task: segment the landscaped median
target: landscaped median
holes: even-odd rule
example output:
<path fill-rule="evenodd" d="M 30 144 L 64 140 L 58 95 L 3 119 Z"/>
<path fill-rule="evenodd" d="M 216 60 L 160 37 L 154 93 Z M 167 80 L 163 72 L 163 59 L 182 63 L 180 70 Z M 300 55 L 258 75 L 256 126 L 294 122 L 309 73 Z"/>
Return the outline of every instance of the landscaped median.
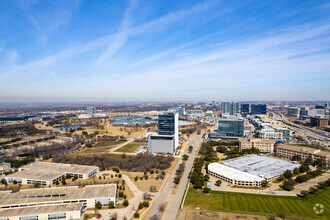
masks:
<path fill-rule="evenodd" d="M 330 214 L 330 192 L 329 188 L 320 191 L 313 195 L 311 195 L 307 198 L 287 196 L 279 196 L 265 195 L 241 193 L 230 192 L 212 191 L 209 193 L 203 193 L 202 189 L 197 190 L 192 187 L 190 187 L 183 206 L 190 208 L 194 208 L 198 207 L 202 210 L 222 211 L 226 212 L 243 213 L 262 215 L 280 215 L 284 213 L 290 217 L 297 217 L 309 219 L 326 219 Z M 316 204 L 321 204 L 323 207 L 323 213 L 318 214 L 317 215 L 313 209 Z"/>

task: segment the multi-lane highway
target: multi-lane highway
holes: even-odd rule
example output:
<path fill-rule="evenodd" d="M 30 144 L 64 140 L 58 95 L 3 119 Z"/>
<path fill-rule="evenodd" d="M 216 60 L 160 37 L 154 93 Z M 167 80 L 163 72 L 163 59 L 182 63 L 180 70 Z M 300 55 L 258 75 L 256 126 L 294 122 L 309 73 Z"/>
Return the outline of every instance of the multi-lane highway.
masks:
<path fill-rule="evenodd" d="M 273 115 L 273 119 L 277 120 L 281 120 L 284 125 L 285 125 L 297 133 L 305 137 L 310 142 L 319 144 L 323 146 L 328 147 L 330 146 L 330 137 L 324 133 L 320 131 L 317 131 L 311 128 L 309 128 L 305 126 L 296 124 L 290 121 L 282 114 L 276 112 L 272 112 L 274 116 Z"/>

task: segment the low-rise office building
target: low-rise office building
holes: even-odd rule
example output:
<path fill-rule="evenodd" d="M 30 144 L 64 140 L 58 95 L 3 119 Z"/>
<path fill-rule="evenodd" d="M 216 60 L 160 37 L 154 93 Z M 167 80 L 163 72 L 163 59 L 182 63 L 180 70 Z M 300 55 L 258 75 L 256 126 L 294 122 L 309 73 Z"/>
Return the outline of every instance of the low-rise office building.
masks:
<path fill-rule="evenodd" d="M 259 133 L 259 137 L 263 139 L 272 139 L 279 140 L 283 139 L 283 134 L 282 132 L 274 131 L 276 130 L 270 127 L 268 127 L 266 128 L 261 129 Z"/>
<path fill-rule="evenodd" d="M 300 165 L 293 162 L 287 161 L 280 159 L 271 157 L 256 155 L 249 155 L 245 156 L 236 158 L 218 163 L 213 163 L 209 164 L 208 169 L 208 173 L 213 176 L 220 179 L 233 185 L 254 187 L 252 186 L 261 186 L 262 181 L 266 180 L 267 182 L 271 182 L 279 178 L 279 176 L 287 170 L 292 170 Z"/>
<path fill-rule="evenodd" d="M 110 201 L 112 201 L 116 204 L 117 184 L 108 184 L 104 185 L 89 185 L 82 188 L 77 186 L 44 188 L 32 189 L 22 189 L 18 192 L 6 191 L 0 191 L 0 219 L 16 220 L 30 220 L 53 219 L 80 219 L 83 213 L 85 208 L 94 208 L 96 202 L 100 202 L 103 206 L 107 206 Z"/>
<path fill-rule="evenodd" d="M 315 148 L 290 145 L 289 145 L 280 144 L 276 145 L 276 155 L 287 159 L 292 159 L 293 156 L 299 155 L 303 161 L 309 157 L 311 157 L 313 160 L 320 159 L 323 161 L 323 165 L 327 167 L 330 167 L 330 152 L 321 151 L 320 149 L 315 149 Z"/>
<path fill-rule="evenodd" d="M 0 162 L 0 175 L 5 173 L 11 171 L 11 164 L 10 163 Z"/>
<path fill-rule="evenodd" d="M 241 151 L 245 149 L 250 149 L 253 147 L 258 149 L 263 153 L 273 153 L 274 151 L 274 147 L 275 141 L 273 140 L 268 140 L 257 138 L 253 138 L 249 139 L 239 139 L 239 150 Z"/>
<path fill-rule="evenodd" d="M 98 172 L 99 168 L 94 166 L 90 166 L 71 164 L 54 163 L 46 162 L 36 162 L 24 166 L 20 168 L 18 172 L 9 175 L 4 178 L 10 183 L 14 181 L 18 183 L 25 184 L 38 184 L 42 186 L 51 186 L 58 181 L 62 180 L 62 177 L 68 174 L 72 177 L 76 174 L 78 178 L 86 179 Z"/>

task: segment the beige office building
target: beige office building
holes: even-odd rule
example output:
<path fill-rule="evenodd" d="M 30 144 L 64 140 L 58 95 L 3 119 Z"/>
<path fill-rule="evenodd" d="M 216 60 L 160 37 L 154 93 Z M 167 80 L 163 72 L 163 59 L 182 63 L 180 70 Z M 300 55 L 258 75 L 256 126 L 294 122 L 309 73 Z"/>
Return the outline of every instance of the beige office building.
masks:
<path fill-rule="evenodd" d="M 292 159 L 292 157 L 296 155 L 300 155 L 302 160 L 304 160 L 309 157 L 310 157 L 314 160 L 318 159 L 322 159 L 324 166 L 329 167 L 330 167 L 330 152 L 321 151 L 320 149 L 317 149 L 309 147 L 302 146 L 286 145 L 280 144 L 276 146 L 276 155 L 283 158 Z"/>
<path fill-rule="evenodd" d="M 253 147 L 258 149 L 263 153 L 273 153 L 274 151 L 274 147 L 275 141 L 273 140 L 269 140 L 257 138 L 253 138 L 249 139 L 239 139 L 239 150 L 241 151 L 245 149 L 250 149 Z"/>
<path fill-rule="evenodd" d="M 33 184 L 37 183 L 41 186 L 51 186 L 62 179 L 62 177 L 68 174 L 72 177 L 76 174 L 78 178 L 86 179 L 98 172 L 99 168 L 95 166 L 88 166 L 72 164 L 53 163 L 47 162 L 35 162 L 19 168 L 18 172 L 11 174 L 5 177 L 8 182 L 10 183 L 14 181 L 18 183 L 25 184 Z"/>

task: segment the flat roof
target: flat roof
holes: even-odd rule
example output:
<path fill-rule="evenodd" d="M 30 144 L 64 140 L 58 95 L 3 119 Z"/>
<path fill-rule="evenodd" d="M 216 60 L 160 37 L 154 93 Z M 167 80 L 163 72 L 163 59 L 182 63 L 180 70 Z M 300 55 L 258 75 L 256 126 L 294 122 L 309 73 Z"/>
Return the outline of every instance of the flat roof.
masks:
<path fill-rule="evenodd" d="M 239 139 L 239 142 L 249 143 L 253 142 L 264 143 L 275 143 L 275 141 L 273 140 L 264 139 L 256 138 L 252 138 L 250 139 Z"/>
<path fill-rule="evenodd" d="M 264 179 L 257 176 L 250 174 L 246 172 L 241 171 L 222 164 L 220 163 L 212 163 L 208 165 L 208 170 L 215 173 L 225 176 L 229 178 L 234 179 L 240 181 L 261 181 Z"/>
<path fill-rule="evenodd" d="M 35 203 L 55 201 L 76 200 L 91 199 L 96 198 L 115 197 L 117 189 L 116 184 L 104 184 L 102 185 L 88 185 L 82 188 L 77 187 L 79 186 L 57 187 L 46 188 L 30 189 L 22 189 L 17 192 L 13 192 L 9 190 L 5 191 L 0 191 L 0 206 Z"/>
<path fill-rule="evenodd" d="M 274 176 L 279 175 L 283 173 L 287 170 L 292 170 L 300 165 L 293 162 L 287 161 L 281 159 L 253 154 L 254 155 L 249 155 L 232 159 L 231 160 L 223 161 L 222 164 L 223 164 L 230 167 L 250 174 L 261 177 L 270 178 Z"/>
<path fill-rule="evenodd" d="M 23 169 L 22 170 L 17 172 L 10 175 L 8 175 L 8 178 L 12 177 L 13 178 L 20 178 L 38 180 L 43 180 L 47 181 L 55 179 L 67 173 L 82 174 L 87 174 L 99 167 L 94 166 L 90 166 L 71 164 L 56 163 L 46 162 L 36 162 L 24 166 L 19 169 Z"/>
<path fill-rule="evenodd" d="M 0 217 L 12 217 L 16 216 L 35 215 L 39 214 L 56 213 L 72 211 L 80 211 L 80 210 L 83 205 L 82 203 L 75 203 L 73 204 L 67 204 L 53 205 L 39 206 L 22 208 L 6 209 L 1 209 L 0 212 Z"/>
<path fill-rule="evenodd" d="M 285 149 L 294 151 L 308 153 L 312 154 L 325 156 L 330 157 L 330 152 L 324 151 L 319 150 L 321 149 L 317 149 L 309 147 L 303 146 L 287 145 L 277 145 L 277 148 Z"/>

